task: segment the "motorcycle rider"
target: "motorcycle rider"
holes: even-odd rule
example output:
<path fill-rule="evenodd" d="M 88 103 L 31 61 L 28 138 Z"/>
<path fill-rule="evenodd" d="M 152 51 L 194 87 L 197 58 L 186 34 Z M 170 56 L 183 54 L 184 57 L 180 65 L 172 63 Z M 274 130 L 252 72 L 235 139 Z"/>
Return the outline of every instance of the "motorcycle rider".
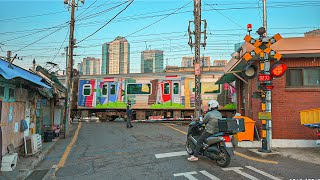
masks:
<path fill-rule="evenodd" d="M 203 120 L 203 122 L 206 126 L 204 131 L 201 135 L 197 141 L 197 144 L 194 153 L 195 154 L 188 158 L 189 161 L 197 161 L 198 159 L 199 152 L 205 139 L 214 134 L 218 132 L 219 132 L 218 127 L 218 119 L 221 119 L 222 117 L 221 113 L 218 111 L 219 103 L 215 100 L 210 100 L 208 103 L 208 111 Z"/>

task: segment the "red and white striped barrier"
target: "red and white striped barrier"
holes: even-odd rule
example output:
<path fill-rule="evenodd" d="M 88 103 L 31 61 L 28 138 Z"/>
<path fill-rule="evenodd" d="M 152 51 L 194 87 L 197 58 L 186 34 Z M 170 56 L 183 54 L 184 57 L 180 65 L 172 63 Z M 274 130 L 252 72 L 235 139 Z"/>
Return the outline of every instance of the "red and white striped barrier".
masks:
<path fill-rule="evenodd" d="M 167 122 L 182 121 L 190 121 L 193 119 L 191 118 L 165 118 L 161 119 L 154 119 L 138 120 L 133 120 L 130 122 Z"/>

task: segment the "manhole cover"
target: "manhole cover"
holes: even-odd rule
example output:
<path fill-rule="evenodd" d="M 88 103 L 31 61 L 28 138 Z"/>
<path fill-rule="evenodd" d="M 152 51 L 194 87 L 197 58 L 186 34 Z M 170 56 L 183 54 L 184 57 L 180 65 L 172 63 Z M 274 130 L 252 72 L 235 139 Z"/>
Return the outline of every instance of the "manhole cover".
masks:
<path fill-rule="evenodd" d="M 28 180 L 42 180 L 42 179 L 46 174 L 49 170 L 50 169 L 45 169 L 43 170 L 35 170 L 25 179 Z"/>

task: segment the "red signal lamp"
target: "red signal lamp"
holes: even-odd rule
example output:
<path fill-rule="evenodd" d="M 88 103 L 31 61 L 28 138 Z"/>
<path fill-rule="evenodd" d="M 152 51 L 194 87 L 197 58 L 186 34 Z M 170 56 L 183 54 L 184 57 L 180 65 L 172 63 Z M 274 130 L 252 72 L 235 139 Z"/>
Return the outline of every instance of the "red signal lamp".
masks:
<path fill-rule="evenodd" d="M 271 72 L 272 76 L 277 78 L 283 76 L 287 69 L 287 65 L 284 64 L 278 61 L 276 62 L 272 65 L 270 69 L 270 74 Z"/>
<path fill-rule="evenodd" d="M 268 85 L 264 87 L 266 88 L 264 89 L 269 90 L 271 90 L 275 87 L 272 85 Z"/>
<path fill-rule="evenodd" d="M 248 32 L 252 31 L 252 24 L 247 24 L 247 30 Z"/>

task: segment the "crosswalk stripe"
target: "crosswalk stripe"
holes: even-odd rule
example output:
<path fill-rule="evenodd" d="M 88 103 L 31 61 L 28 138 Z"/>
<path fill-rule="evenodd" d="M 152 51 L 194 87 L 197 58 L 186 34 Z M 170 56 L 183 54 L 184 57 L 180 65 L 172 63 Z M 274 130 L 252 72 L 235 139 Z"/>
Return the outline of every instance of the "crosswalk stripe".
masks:
<path fill-rule="evenodd" d="M 270 179 L 277 180 L 281 180 L 281 179 L 269 174 L 265 172 L 250 166 L 245 166 L 246 168 L 251 169 L 251 170 L 263 175 L 270 178 Z"/>
<path fill-rule="evenodd" d="M 212 180 L 220 180 L 220 179 L 213 175 L 204 170 L 199 172 L 203 173 L 202 174 L 206 176 Z"/>
<path fill-rule="evenodd" d="M 155 154 L 155 157 L 159 159 L 160 158 L 165 158 L 169 157 L 182 156 L 187 155 L 189 154 L 185 151 L 178 151 L 180 152 L 175 152 L 165 153 L 159 154 Z"/>
<path fill-rule="evenodd" d="M 230 168 L 223 168 L 224 171 L 230 171 L 230 170 L 234 171 L 239 174 L 245 177 L 246 177 L 251 180 L 260 180 L 256 178 L 257 177 L 251 176 L 251 175 L 244 172 L 239 169 L 244 169 L 240 167 L 232 167 Z"/>
<path fill-rule="evenodd" d="M 175 177 L 182 176 L 183 176 L 190 180 L 196 180 L 198 179 L 191 175 L 197 174 L 197 172 L 193 171 L 191 172 L 187 172 L 183 173 L 173 174 Z"/>

